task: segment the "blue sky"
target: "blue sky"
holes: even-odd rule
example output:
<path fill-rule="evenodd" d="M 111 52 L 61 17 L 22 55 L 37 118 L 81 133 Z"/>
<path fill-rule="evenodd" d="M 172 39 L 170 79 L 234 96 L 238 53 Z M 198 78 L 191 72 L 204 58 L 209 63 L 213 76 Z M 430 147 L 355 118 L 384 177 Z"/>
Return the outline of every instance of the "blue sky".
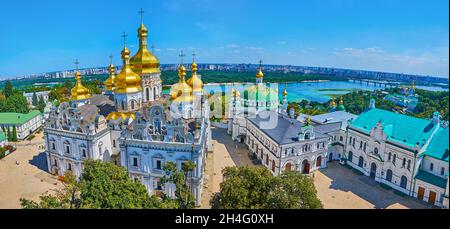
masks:
<path fill-rule="evenodd" d="M 287 64 L 346 68 L 431 75 L 449 77 L 449 0 L 303 0 L 144 0 L 111 1 L 90 0 L 68 1 L 46 0 L 32 1 L 18 0 L 3 2 L 0 8 L 0 77 L 6 77 L 74 68 L 74 59 L 79 58 L 80 67 L 108 66 L 110 53 L 115 56 L 114 63 L 120 66 L 121 35 L 124 31 L 129 34 L 127 43 L 134 53 L 138 44 L 136 30 L 140 23 L 139 8 L 145 8 L 144 21 L 149 29 L 149 42 L 156 45 L 156 54 L 163 64 L 177 63 L 179 49 L 189 53 L 196 49 L 199 63 L 256 63 L 261 58 L 265 64 Z"/>

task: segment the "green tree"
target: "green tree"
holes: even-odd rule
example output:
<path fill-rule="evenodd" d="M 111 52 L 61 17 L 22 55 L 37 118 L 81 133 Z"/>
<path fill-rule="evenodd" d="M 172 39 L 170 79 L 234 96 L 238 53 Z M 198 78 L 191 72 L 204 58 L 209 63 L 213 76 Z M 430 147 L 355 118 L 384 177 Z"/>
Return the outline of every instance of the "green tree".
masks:
<path fill-rule="evenodd" d="M 13 142 L 17 142 L 18 138 L 17 140 L 17 133 L 16 126 L 13 126 L 12 136 L 11 139 Z"/>
<path fill-rule="evenodd" d="M 12 140 L 11 136 L 11 132 L 9 126 L 7 129 L 7 135 L 8 141 L 11 141 Z"/>
<path fill-rule="evenodd" d="M 40 112 L 43 113 L 46 105 L 42 95 L 39 97 L 39 101 L 37 107 Z"/>
<path fill-rule="evenodd" d="M 220 186 L 220 191 L 214 195 L 211 201 L 211 205 L 213 209 L 315 209 L 323 207 L 316 194 L 317 192 L 311 179 L 297 172 L 288 172 L 278 176 L 273 176 L 267 168 L 263 167 L 226 167 L 223 172 L 224 180 Z"/>
<path fill-rule="evenodd" d="M 84 170 L 78 182 L 70 172 L 64 175 L 64 187 L 54 195 L 46 194 L 40 197 L 40 203 L 25 199 L 21 199 L 21 204 L 23 208 L 53 208 L 72 209 L 76 208 L 101 209 L 132 209 L 155 208 L 172 208 L 177 207 L 170 200 L 164 199 L 160 199 L 155 196 L 149 196 L 145 186 L 139 182 L 135 182 L 130 179 L 126 169 L 108 162 L 96 161 L 84 161 Z"/>
<path fill-rule="evenodd" d="M 37 106 L 38 104 L 38 98 L 36 92 L 33 92 L 32 99 L 32 104 L 33 106 Z"/>
<path fill-rule="evenodd" d="M 196 167 L 195 162 L 189 161 L 182 165 L 181 171 L 179 171 L 176 163 L 172 162 L 168 162 L 164 165 L 163 170 L 167 173 L 161 181 L 166 185 L 170 184 L 174 184 L 176 188 L 175 191 L 176 203 L 177 201 L 179 209 L 193 209 L 195 206 L 195 198 L 192 192 L 192 174 Z"/>
<path fill-rule="evenodd" d="M 28 106 L 28 103 L 26 99 L 23 95 L 19 93 L 15 93 L 9 97 L 5 100 L 0 100 L 0 112 L 8 112 L 25 113 L 29 113 L 30 110 Z"/>
<path fill-rule="evenodd" d="M 13 93 L 13 86 L 11 82 L 10 81 L 6 81 L 8 82 L 5 82 L 4 87 L 4 92 L 3 92 L 6 98 L 10 97 Z"/>
<path fill-rule="evenodd" d="M 130 209 L 157 208 L 159 205 L 159 201 L 156 196 L 149 197 L 146 187 L 139 182 L 135 182 L 129 178 L 128 171 L 124 168 L 108 162 L 94 161 L 84 161 L 84 170 L 81 176 L 80 183 L 80 191 L 81 205 L 83 208 L 120 209 Z"/>

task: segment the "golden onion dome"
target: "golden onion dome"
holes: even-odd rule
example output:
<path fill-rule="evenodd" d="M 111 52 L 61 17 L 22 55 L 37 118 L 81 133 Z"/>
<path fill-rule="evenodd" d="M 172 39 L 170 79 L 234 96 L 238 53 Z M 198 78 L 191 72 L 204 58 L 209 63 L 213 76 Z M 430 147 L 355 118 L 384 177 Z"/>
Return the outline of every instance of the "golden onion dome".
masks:
<path fill-rule="evenodd" d="M 145 74 L 160 73 L 160 63 L 157 57 L 147 49 L 147 42 L 148 30 L 143 23 L 138 29 L 139 45 L 139 49 L 137 53 L 130 59 L 130 63 L 134 72 L 140 75 Z"/>
<path fill-rule="evenodd" d="M 197 69 L 197 65 L 194 61 L 191 65 L 191 69 L 192 75 L 187 81 L 188 85 L 192 88 L 194 92 L 199 92 L 203 90 L 203 84 L 202 80 L 198 77 L 197 73 L 198 67 Z"/>
<path fill-rule="evenodd" d="M 335 100 L 332 100 L 330 105 L 332 106 L 330 107 L 336 107 L 336 103 Z"/>
<path fill-rule="evenodd" d="M 115 68 L 113 64 L 110 64 L 109 67 L 109 71 L 110 75 L 108 79 L 106 80 L 104 84 L 106 88 L 106 90 L 110 91 L 114 91 L 115 85 Z"/>
<path fill-rule="evenodd" d="M 126 46 L 122 51 L 123 68 L 121 72 L 115 77 L 115 92 L 118 93 L 132 93 L 142 91 L 141 80 L 140 76 L 134 72 L 132 70 L 130 66 L 129 59 L 130 61 L 130 52 Z"/>
<path fill-rule="evenodd" d="M 232 95 L 235 97 L 240 97 L 240 92 L 237 90 L 233 88 L 232 91 Z"/>
<path fill-rule="evenodd" d="M 71 89 L 71 100 L 74 101 L 85 100 L 91 97 L 91 96 L 88 89 L 82 85 L 81 80 L 81 74 L 77 71 L 76 70 L 75 76 L 76 82 L 75 86 Z"/>
<path fill-rule="evenodd" d="M 257 78 L 262 78 L 264 75 L 262 71 L 262 69 L 260 66 L 259 70 L 256 75 Z"/>
<path fill-rule="evenodd" d="M 186 73 L 186 68 L 182 65 L 181 64 L 178 70 L 179 80 L 179 82 L 173 85 L 172 84 L 171 92 L 170 94 L 172 99 L 175 99 L 179 97 L 186 97 L 184 96 L 192 97 L 192 88 L 187 84 L 185 79 Z M 179 98 L 182 100 L 191 100 L 191 98 Z"/>

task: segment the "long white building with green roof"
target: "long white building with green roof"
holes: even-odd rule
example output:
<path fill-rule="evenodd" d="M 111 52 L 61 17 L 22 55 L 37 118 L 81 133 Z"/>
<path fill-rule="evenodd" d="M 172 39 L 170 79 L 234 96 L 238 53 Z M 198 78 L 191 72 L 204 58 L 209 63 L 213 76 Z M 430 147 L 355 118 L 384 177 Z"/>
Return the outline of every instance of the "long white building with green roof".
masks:
<path fill-rule="evenodd" d="M 347 164 L 379 182 L 405 194 L 418 198 L 440 207 L 448 208 L 448 186 L 449 164 L 449 132 L 448 123 L 440 121 L 439 112 L 435 112 L 431 120 L 417 118 L 375 108 L 375 103 L 372 99 L 370 107 L 348 124 L 345 149 L 345 159 Z"/>
<path fill-rule="evenodd" d="M 6 136 L 8 131 L 12 134 L 15 127 L 16 131 L 18 140 L 23 140 L 43 125 L 43 117 L 39 110 L 33 110 L 26 114 L 9 112 L 0 113 L 0 122 L 1 132 L 2 130 Z"/>

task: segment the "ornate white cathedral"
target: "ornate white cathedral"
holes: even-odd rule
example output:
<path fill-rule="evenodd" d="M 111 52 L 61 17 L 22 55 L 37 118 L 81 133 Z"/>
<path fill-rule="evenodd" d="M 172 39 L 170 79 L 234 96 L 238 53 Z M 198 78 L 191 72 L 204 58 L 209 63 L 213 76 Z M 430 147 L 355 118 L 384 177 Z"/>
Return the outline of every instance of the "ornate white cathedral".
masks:
<path fill-rule="evenodd" d="M 57 107 L 53 106 L 44 127 L 44 134 L 48 167 L 50 173 L 61 176 L 68 170 L 77 176 L 81 175 L 83 168 L 82 162 L 87 159 L 109 161 L 127 168 L 132 179 L 139 181 L 147 187 L 149 194 L 157 194 L 163 192 L 170 196 L 174 195 L 174 184 L 161 184 L 160 179 L 164 176 L 163 167 L 166 162 L 175 162 L 180 170 L 184 162 L 193 161 L 197 166 L 191 177 L 192 189 L 198 205 L 201 201 L 202 184 L 207 150 L 212 150 L 208 102 L 203 92 L 203 84 L 197 72 L 197 65 L 194 59 L 191 65 L 191 77 L 186 81 L 186 69 L 182 62 L 178 68 L 179 82 L 173 85 L 170 95 L 162 95 L 160 63 L 156 56 L 147 49 L 148 30 L 143 23 L 138 27 L 139 49 L 135 55 L 130 58 L 130 52 L 125 43 L 121 54 L 123 65 L 121 72 L 116 75 L 115 68 L 111 63 L 109 67 L 110 76 L 105 82 L 105 90 L 103 95 L 91 95 L 81 82 L 81 74 L 76 70 L 76 85 L 72 88 L 70 102 L 62 102 Z"/>

